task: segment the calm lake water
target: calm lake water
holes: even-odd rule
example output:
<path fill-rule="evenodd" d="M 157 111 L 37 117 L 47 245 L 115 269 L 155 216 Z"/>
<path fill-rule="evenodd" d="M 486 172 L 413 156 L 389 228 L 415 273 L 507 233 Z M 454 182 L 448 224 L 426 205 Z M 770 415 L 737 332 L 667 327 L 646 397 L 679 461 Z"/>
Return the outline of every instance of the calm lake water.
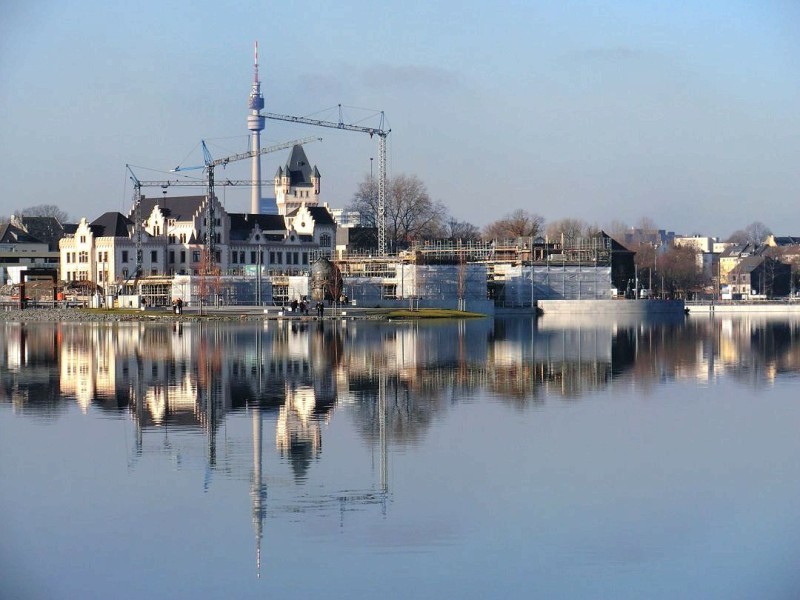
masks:
<path fill-rule="evenodd" d="M 664 322 L 579 318 L 507 319 L 426 323 L 333 322 L 242 324 L 0 324 L 0 598 L 412 598 L 787 599 L 800 597 L 800 378 L 800 320 L 754 317 L 696 317 Z"/>

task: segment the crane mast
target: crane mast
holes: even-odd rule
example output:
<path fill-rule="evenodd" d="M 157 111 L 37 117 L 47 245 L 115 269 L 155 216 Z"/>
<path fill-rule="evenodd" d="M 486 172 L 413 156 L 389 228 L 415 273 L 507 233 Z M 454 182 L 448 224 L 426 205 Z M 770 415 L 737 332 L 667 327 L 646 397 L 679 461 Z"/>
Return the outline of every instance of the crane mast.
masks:
<path fill-rule="evenodd" d="M 134 215 L 136 264 L 134 274 L 135 282 L 141 276 L 143 260 L 142 241 L 142 229 L 140 205 L 143 198 L 141 191 L 143 184 L 136 176 L 129 165 L 125 165 L 130 174 L 134 185 Z"/>
<path fill-rule="evenodd" d="M 387 171 L 386 150 L 386 139 L 391 129 L 384 129 L 384 114 L 381 110 L 381 119 L 379 127 L 366 127 L 344 123 L 341 117 L 341 105 L 339 105 L 340 117 L 338 122 L 320 120 L 303 117 L 270 113 L 264 113 L 264 117 L 270 119 L 356 132 L 367 133 L 371 137 L 375 135 L 379 136 L 379 161 L 377 218 L 378 238 L 378 256 L 385 256 L 386 250 L 385 205 Z"/>

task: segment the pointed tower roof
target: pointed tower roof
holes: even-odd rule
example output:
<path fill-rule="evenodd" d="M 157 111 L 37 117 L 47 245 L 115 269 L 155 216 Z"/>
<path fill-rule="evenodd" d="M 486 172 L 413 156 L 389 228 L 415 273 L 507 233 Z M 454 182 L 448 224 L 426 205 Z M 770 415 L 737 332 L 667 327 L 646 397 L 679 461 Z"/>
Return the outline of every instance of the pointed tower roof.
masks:
<path fill-rule="evenodd" d="M 290 175 L 290 181 L 291 185 L 311 185 L 311 181 L 312 169 L 309 163 L 302 145 L 298 144 L 293 146 L 289 159 L 286 164 L 286 170 Z"/>

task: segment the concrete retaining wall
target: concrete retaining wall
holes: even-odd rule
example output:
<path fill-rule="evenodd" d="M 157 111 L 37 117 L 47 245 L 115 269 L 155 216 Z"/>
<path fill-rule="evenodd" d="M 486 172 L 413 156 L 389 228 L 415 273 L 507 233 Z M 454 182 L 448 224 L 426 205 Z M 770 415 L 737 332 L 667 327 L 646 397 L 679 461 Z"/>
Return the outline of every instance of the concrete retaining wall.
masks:
<path fill-rule="evenodd" d="M 683 314 L 685 306 L 683 300 L 623 300 L 619 299 L 611 300 L 593 300 L 538 300 L 537 305 L 544 315 L 553 314 L 608 314 L 647 315 L 662 314 L 666 315 Z"/>
<path fill-rule="evenodd" d="M 737 314 L 760 313 L 789 314 L 796 314 L 800 315 L 800 303 L 774 302 L 776 303 L 750 303 L 728 304 L 691 304 L 687 306 L 691 314 Z"/>

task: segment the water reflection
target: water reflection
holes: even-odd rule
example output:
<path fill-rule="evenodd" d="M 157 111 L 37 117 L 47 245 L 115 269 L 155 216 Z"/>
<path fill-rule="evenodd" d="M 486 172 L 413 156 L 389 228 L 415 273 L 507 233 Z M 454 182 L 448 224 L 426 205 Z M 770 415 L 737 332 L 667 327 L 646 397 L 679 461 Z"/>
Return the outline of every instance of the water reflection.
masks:
<path fill-rule="evenodd" d="M 800 321 L 758 317 L 648 321 L 585 317 L 487 320 L 468 322 L 390 324 L 373 322 L 303 323 L 169 325 L 137 323 L 101 324 L 44 323 L 0 325 L 0 402 L 11 403 L 17 412 L 55 419 L 71 401 L 85 413 L 92 408 L 113 414 L 131 413 L 140 431 L 165 425 L 208 430 L 213 458 L 213 434 L 228 413 L 254 407 L 278 413 L 275 442 L 282 455 L 292 461 L 298 481 L 322 450 L 322 427 L 337 405 L 353 405 L 365 440 L 378 439 L 378 405 L 382 378 L 387 400 L 387 437 L 394 443 L 407 444 L 424 435 L 426 424 L 451 403 L 466 401 L 487 389 L 502 401 L 524 405 L 550 397 L 577 398 L 621 380 L 643 386 L 684 379 L 713 382 L 725 375 L 758 387 L 771 384 L 780 376 L 800 370 L 800 352 L 796 343 Z"/>
<path fill-rule="evenodd" d="M 219 476 L 248 482 L 257 571 L 261 574 L 265 521 L 272 515 L 338 515 L 341 524 L 352 510 L 372 510 L 385 515 L 392 502 L 389 451 L 418 445 L 453 406 L 487 396 L 521 410 L 547 402 L 579 399 L 616 385 L 641 389 L 681 380 L 713 386 L 726 377 L 751 387 L 766 387 L 800 370 L 800 320 L 761 317 L 697 318 L 647 321 L 605 318 L 502 319 L 436 323 L 326 322 L 283 322 L 222 324 L 72 323 L 0 324 L 0 404 L 10 405 L 15 413 L 49 421 L 61 419 L 73 405 L 82 412 L 130 422 L 129 470 L 151 457 L 168 458 L 178 467 L 202 474 L 202 490 L 209 491 Z M 331 448 L 325 437 L 332 419 L 340 414 L 350 421 L 361 448 Z M 287 473 L 285 478 L 267 458 L 270 445 Z M 234 423 L 246 423 L 246 430 L 236 431 Z"/>

